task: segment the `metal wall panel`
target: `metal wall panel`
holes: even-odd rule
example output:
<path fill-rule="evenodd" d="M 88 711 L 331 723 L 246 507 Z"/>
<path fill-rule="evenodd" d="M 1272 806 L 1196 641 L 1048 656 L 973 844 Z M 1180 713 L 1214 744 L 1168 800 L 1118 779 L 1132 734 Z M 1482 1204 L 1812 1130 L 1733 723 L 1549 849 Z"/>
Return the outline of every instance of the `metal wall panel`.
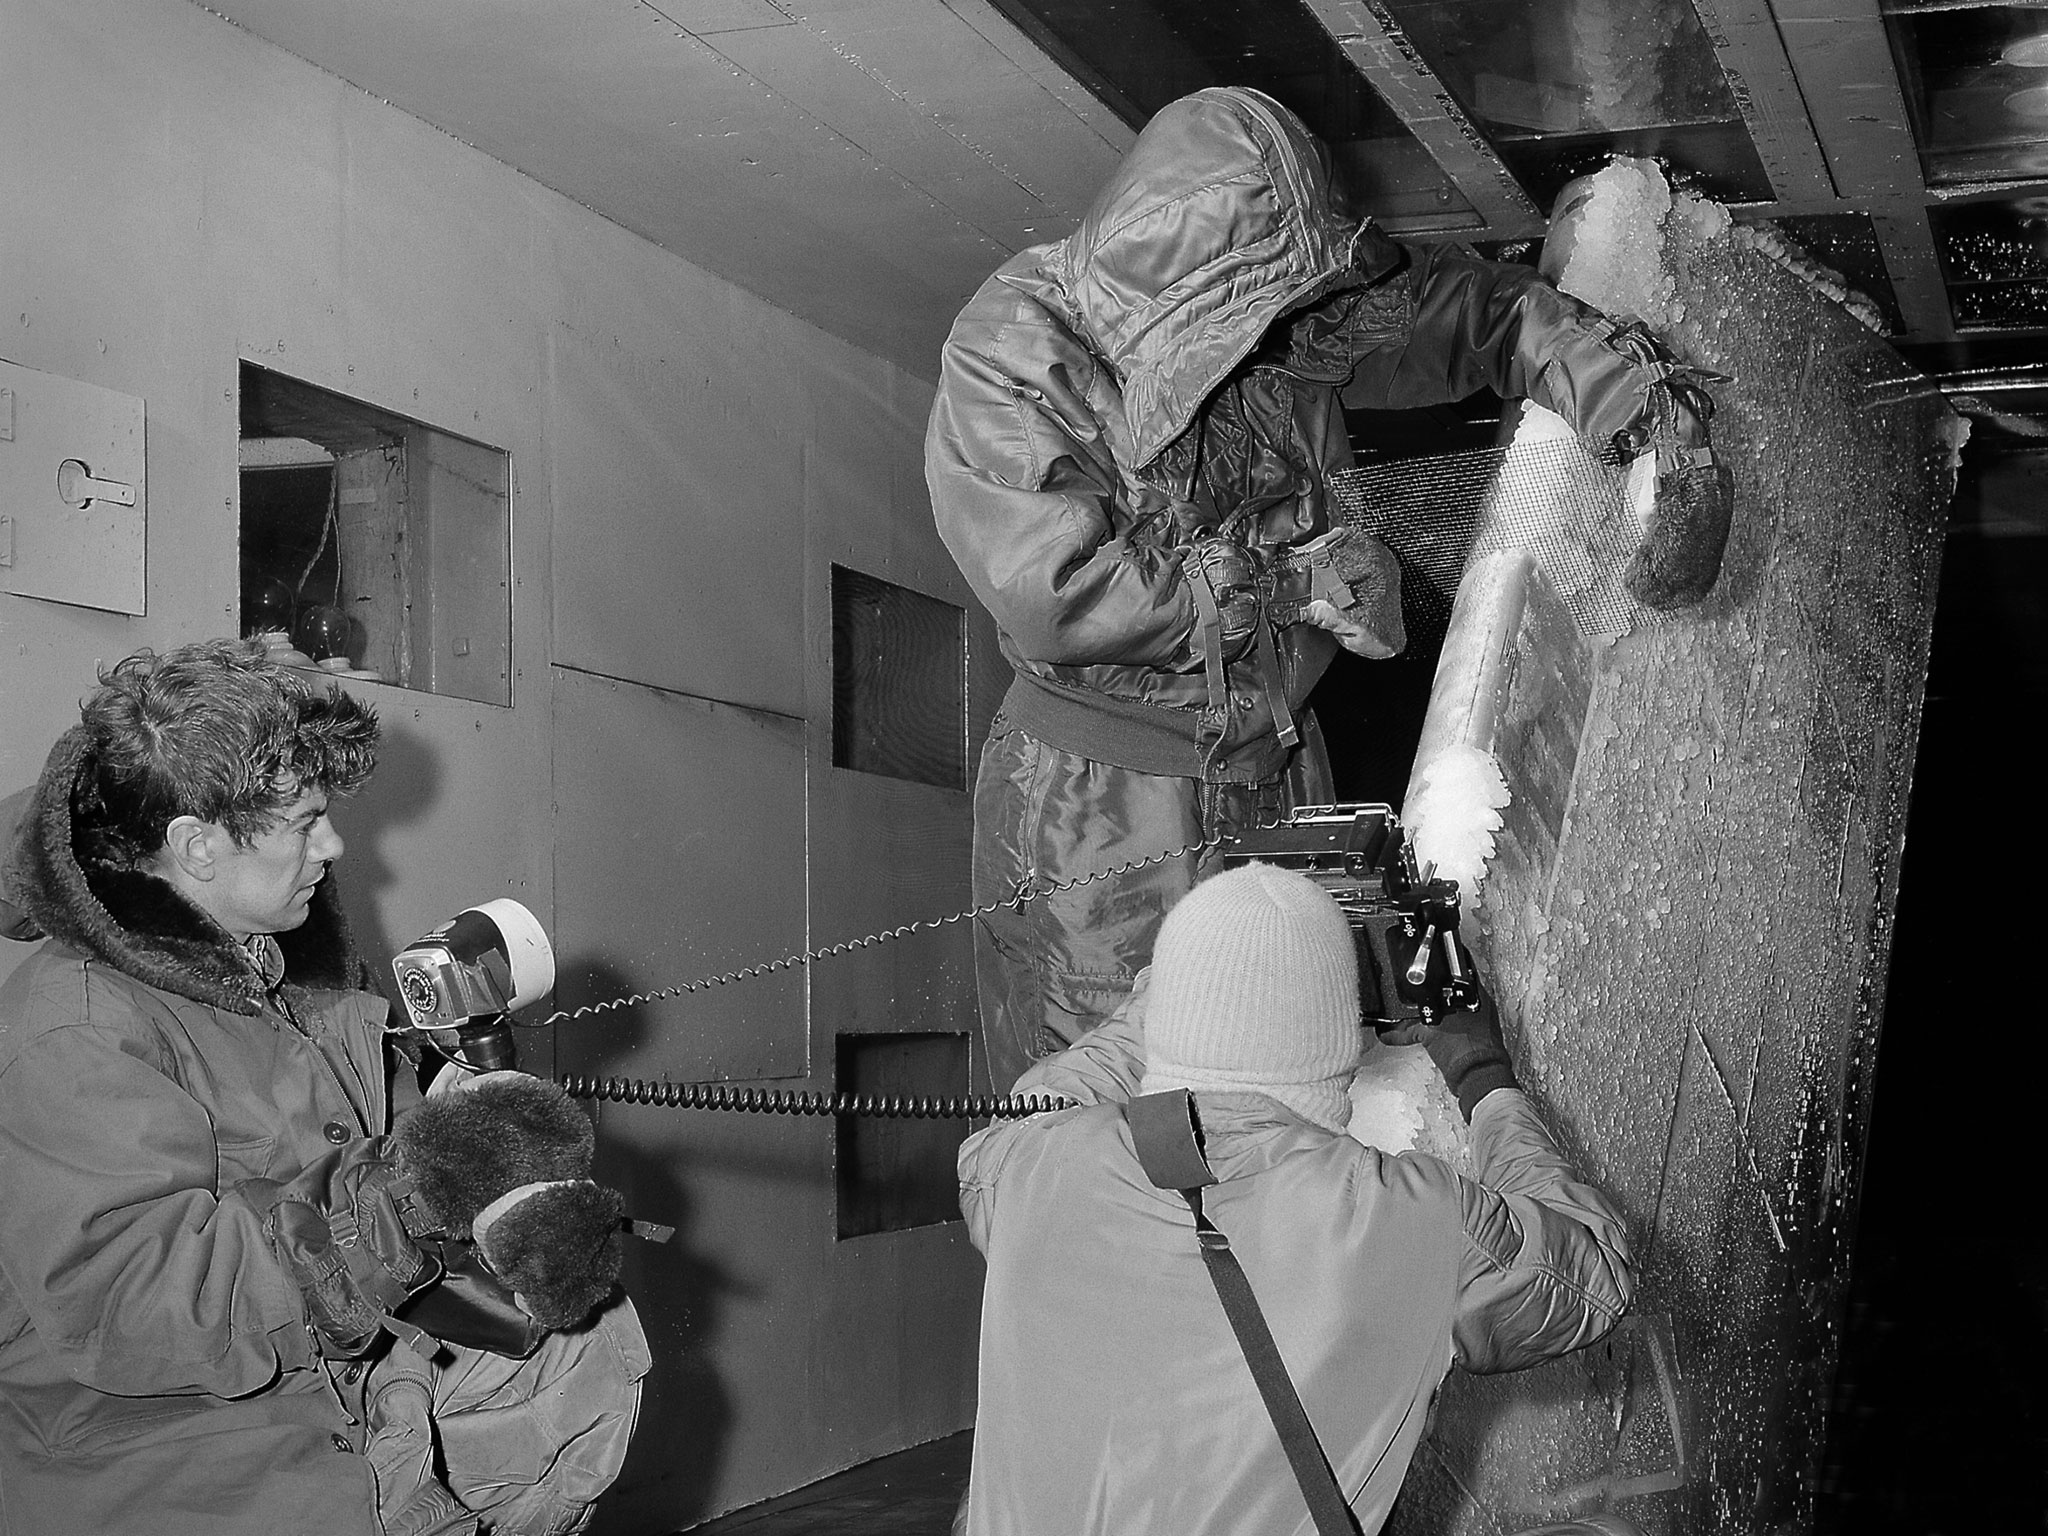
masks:
<path fill-rule="evenodd" d="M 801 722 L 558 669 L 554 760 L 557 1007 L 565 1011 L 687 983 L 799 953 L 805 948 L 804 733 Z M 804 972 L 793 970 L 562 1023 L 556 1046 L 565 1069 L 683 1079 L 801 1077 L 808 1071 Z"/>
<path fill-rule="evenodd" d="M 349 847 L 337 873 L 363 949 L 377 962 L 467 904 L 506 895 L 530 905 L 560 946 L 565 986 L 599 990 L 575 965 L 596 954 L 622 979 L 664 979 L 801 948 L 805 927 L 803 728 L 816 610 L 804 574 L 806 399 L 829 393 L 835 475 L 864 488 L 842 557 L 955 602 L 965 598 L 918 566 L 949 567 L 921 510 L 920 436 L 931 393 L 888 366 L 656 248 L 444 134 L 181 0 L 74 0 L 62 6 L 0 2 L 11 30 L 0 52 L 0 138 L 36 151 L 0 159 L 0 260 L 21 297 L 7 313 L 10 359 L 148 399 L 151 499 L 177 509 L 172 537 L 150 543 L 150 616 L 138 620 L 0 593 L 0 795 L 29 784 L 103 662 L 233 627 L 236 610 L 236 368 L 244 357 L 510 449 L 513 463 L 514 708 L 352 682 L 386 723 L 380 770 L 336 815 Z M 602 1176 L 624 1189 L 634 1213 L 679 1226 L 669 1245 L 633 1243 L 629 1280 L 658 1353 L 631 1465 L 603 1513 L 611 1533 L 665 1533 L 970 1422 L 980 1263 L 955 1224 L 835 1243 L 831 1122 L 604 1105 L 599 1117 Z M 576 1069 L 806 1071 L 801 977 L 781 974 L 656 1027 L 654 1011 L 521 1033 L 525 1065 L 548 1072 L 554 1033 Z M 560 672 L 550 621 L 558 559 L 591 626 L 636 590 L 655 595 L 632 618 L 683 658 L 723 655 L 715 624 L 762 623 L 784 660 L 788 713 L 756 713 Z M 668 443 L 724 473 L 752 472 L 756 499 L 726 503 L 720 528 L 650 550 L 591 521 L 614 501 L 666 485 Z M 966 871 L 952 830 L 918 856 Z M 557 833 L 571 889 L 558 911 L 553 888 Z M 901 813 L 905 839 L 933 808 L 920 799 Z M 106 207 L 119 206 L 125 237 L 106 239 Z M 31 950 L 0 943 L 0 972 Z"/>
<path fill-rule="evenodd" d="M 147 507 L 143 401 L 103 387 L 42 372 L 0 358 L 0 527 L 0 591 L 129 615 L 144 614 Z"/>
<path fill-rule="evenodd" d="M 557 659 L 580 669 L 789 715 L 803 713 L 802 640 L 793 601 L 801 586 L 804 395 L 791 352 L 759 333 L 742 335 L 747 316 L 695 313 L 685 292 L 670 302 L 624 283 L 625 311 L 659 329 L 618 336 L 618 300 L 588 304 L 590 317 L 572 314 L 550 339 L 558 434 L 552 468 L 556 512 L 552 591 Z"/>
<path fill-rule="evenodd" d="M 937 538 L 921 469 L 921 443 L 931 392 L 921 384 L 881 393 L 861 378 L 825 379 L 807 458 L 809 688 L 816 720 L 832 708 L 830 571 L 837 564 L 858 569 L 961 608 L 967 619 L 966 739 L 968 783 L 1009 670 L 996 647 L 993 625 Z M 836 943 L 904 925 L 934 922 L 968 907 L 972 815 L 969 788 L 950 789 L 832 766 L 832 731 L 820 728 L 812 737 L 810 793 L 811 922 L 819 943 Z M 820 1039 L 846 1032 L 969 1029 L 978 1044 L 970 930 L 953 922 L 822 962 L 813 974 L 814 1023 Z"/>
<path fill-rule="evenodd" d="M 673 429 L 681 448 L 656 443 L 656 424 L 626 421 L 623 440 L 658 454 L 702 448 L 719 475 L 757 462 L 759 485 L 738 485 L 725 525 L 658 530 L 656 552 L 615 537 L 558 550 L 585 605 L 669 579 L 695 611 L 667 617 L 698 635 L 723 626 L 717 674 L 743 698 L 798 689 L 787 715 L 556 669 L 557 903 L 562 1005 L 835 946 L 968 904 L 968 794 L 832 766 L 832 565 L 843 564 L 965 609 L 973 599 L 935 536 L 924 496 L 920 451 L 930 389 L 814 333 L 784 359 L 752 358 L 714 416 Z M 980 1266 L 957 1221 L 839 1239 L 833 1120 L 605 1104 L 600 1112 L 603 1165 L 639 1214 L 680 1227 L 671 1245 L 631 1245 L 628 1280 L 658 1352 L 634 1452 L 605 1506 L 608 1529 L 665 1532 L 972 1422 Z M 834 1088 L 834 1037 L 848 1032 L 957 1031 L 974 1015 L 969 933 L 953 923 L 615 1016 L 561 1025 L 554 1033 L 564 1070 L 685 1080 L 763 1076 L 822 1091 Z M 586 638 L 611 625 L 606 663 L 662 676 L 705 659 L 666 642 L 655 664 L 620 644 L 628 629 L 601 609 L 569 615 Z M 985 617 L 970 613 L 966 727 L 977 746 L 994 705 Z M 749 434 L 733 430 L 733 401 L 778 401 Z M 597 433 L 608 413 L 582 418 Z"/>

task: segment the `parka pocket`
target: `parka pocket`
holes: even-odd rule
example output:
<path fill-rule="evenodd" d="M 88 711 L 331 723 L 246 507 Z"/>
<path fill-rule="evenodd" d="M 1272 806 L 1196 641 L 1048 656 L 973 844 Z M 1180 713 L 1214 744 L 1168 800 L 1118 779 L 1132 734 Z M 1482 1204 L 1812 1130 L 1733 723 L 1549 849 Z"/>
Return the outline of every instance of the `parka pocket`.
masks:
<path fill-rule="evenodd" d="M 196 1421 L 217 1399 L 189 1396 L 172 1396 L 153 1398 L 122 1398 L 107 1396 L 98 1401 L 90 1414 L 54 1427 L 46 1440 L 47 1448 L 58 1457 L 92 1456 L 135 1439 L 155 1434 L 169 1427 Z"/>
<path fill-rule="evenodd" d="M 217 1138 L 216 1193 L 244 1180 L 273 1176 L 273 1161 L 276 1145 L 276 1137 Z"/>

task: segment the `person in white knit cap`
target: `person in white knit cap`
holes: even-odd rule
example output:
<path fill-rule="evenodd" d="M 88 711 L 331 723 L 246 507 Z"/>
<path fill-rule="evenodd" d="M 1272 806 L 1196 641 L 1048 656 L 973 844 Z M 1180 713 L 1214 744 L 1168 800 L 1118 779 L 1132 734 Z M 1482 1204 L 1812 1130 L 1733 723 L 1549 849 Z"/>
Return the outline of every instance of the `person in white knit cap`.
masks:
<path fill-rule="evenodd" d="M 1355 940 L 1335 901 L 1303 875 L 1253 862 L 1199 885 L 1168 914 L 1155 947 L 1146 1020 L 1146 1055 L 1141 1094 L 1181 1087 L 1200 1093 L 1255 1092 L 1277 1101 L 1307 1121 L 1339 1134 L 1347 1129 L 1350 1107 L 1348 1091 L 1359 1055 L 1360 997 Z"/>
<path fill-rule="evenodd" d="M 1424 1154 L 1383 1154 L 1345 1134 L 1361 1016 L 1355 941 L 1336 902 L 1302 874 L 1252 862 L 1200 883 L 1171 910 L 1129 1003 L 1106 1023 L 1025 1073 L 1016 1090 L 1071 1099 L 1075 1107 L 992 1125 L 963 1144 L 958 1165 L 968 1234 L 987 1259 L 974 1461 L 956 1530 L 970 1536 L 1284 1536 L 1316 1527 L 1202 1259 L 1189 1200 L 1149 1179 L 1134 1146 L 1130 1100 L 1187 1089 L 1201 1158 L 1216 1181 L 1199 1191 L 1203 1212 L 1236 1253 L 1351 1515 L 1366 1536 L 1383 1524 L 1423 1431 L 1432 1397 L 1453 1363 L 1478 1372 L 1525 1368 L 1599 1340 L 1626 1311 L 1634 1280 L 1622 1218 L 1599 1192 L 1578 1180 L 1520 1089 L 1490 1003 L 1422 1034 L 1472 1125 L 1473 1179 Z"/>

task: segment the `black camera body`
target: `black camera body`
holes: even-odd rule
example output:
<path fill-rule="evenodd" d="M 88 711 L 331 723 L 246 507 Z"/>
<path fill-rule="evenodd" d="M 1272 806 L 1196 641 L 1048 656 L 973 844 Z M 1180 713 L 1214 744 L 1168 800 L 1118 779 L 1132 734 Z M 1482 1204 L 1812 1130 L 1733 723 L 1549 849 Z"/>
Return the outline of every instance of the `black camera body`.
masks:
<path fill-rule="evenodd" d="M 1241 830 L 1221 854 L 1224 868 L 1255 861 L 1297 870 L 1327 891 L 1345 914 L 1357 941 L 1363 1020 L 1384 1034 L 1437 1023 L 1450 1014 L 1469 1010 L 1478 1003 L 1477 976 L 1471 957 L 1458 937 L 1460 898 L 1458 882 L 1417 871 L 1413 850 L 1395 812 L 1383 803 L 1353 802 L 1301 808 L 1280 824 Z"/>

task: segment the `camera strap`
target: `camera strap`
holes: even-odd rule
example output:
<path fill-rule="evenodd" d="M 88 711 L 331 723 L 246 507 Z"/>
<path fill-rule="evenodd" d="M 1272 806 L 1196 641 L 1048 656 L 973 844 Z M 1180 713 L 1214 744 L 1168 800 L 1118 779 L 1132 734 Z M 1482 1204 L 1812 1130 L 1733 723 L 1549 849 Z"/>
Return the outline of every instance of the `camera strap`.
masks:
<path fill-rule="evenodd" d="M 1358 1536 L 1358 1528 L 1228 1237 L 1208 1220 L 1202 1208 L 1201 1189 L 1218 1182 L 1201 1149 L 1200 1130 L 1192 1097 L 1185 1088 L 1136 1097 L 1122 1106 L 1140 1163 L 1153 1185 L 1180 1193 L 1193 1214 L 1201 1256 L 1273 1423 L 1320 1536 Z"/>

